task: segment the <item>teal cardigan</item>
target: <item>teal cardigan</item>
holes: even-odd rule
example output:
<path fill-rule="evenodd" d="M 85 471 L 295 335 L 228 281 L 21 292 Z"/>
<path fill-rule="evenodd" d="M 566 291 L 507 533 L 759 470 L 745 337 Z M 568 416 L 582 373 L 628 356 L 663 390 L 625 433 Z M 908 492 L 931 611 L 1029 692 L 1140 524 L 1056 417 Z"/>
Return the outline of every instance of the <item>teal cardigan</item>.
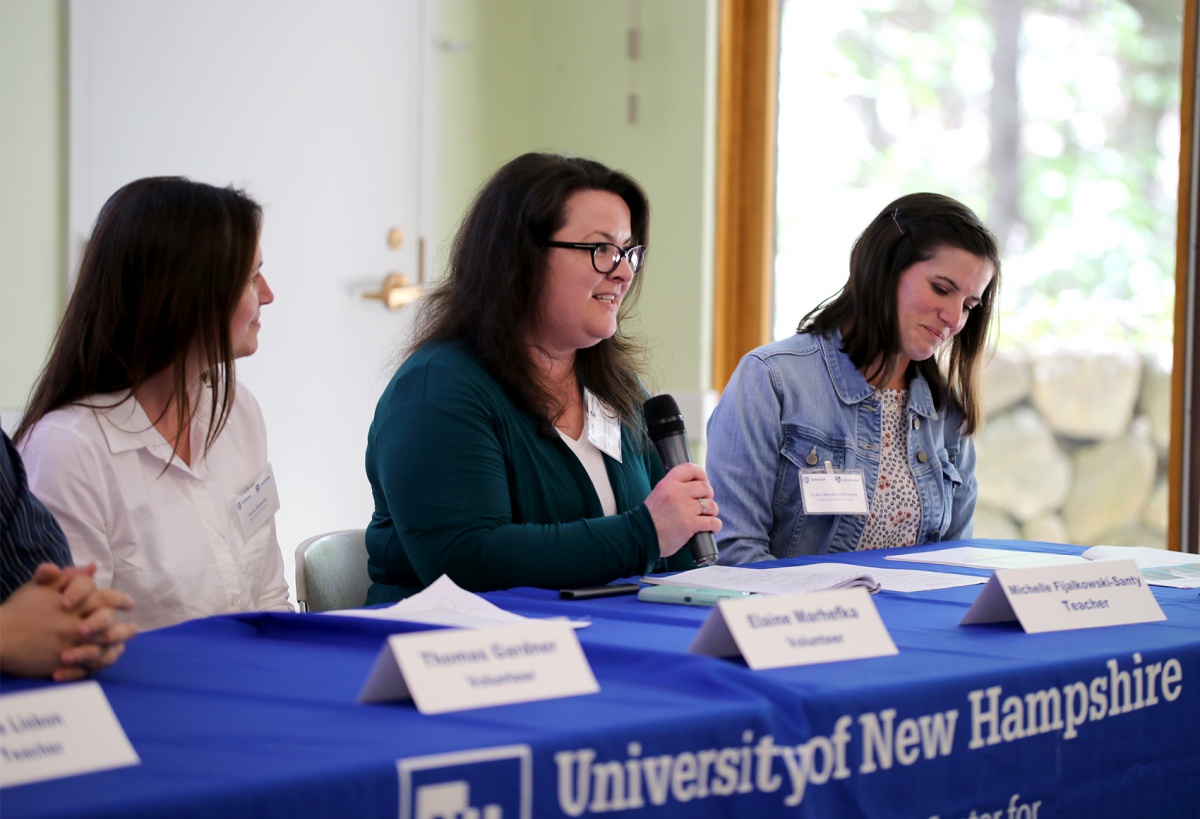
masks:
<path fill-rule="evenodd" d="M 659 558 L 657 533 L 644 501 L 665 470 L 645 435 L 622 425 L 622 462 L 603 456 L 618 508 L 616 515 L 604 516 L 597 494 L 584 467 L 561 439 L 540 434 L 537 417 L 515 405 L 504 390 L 461 342 L 437 342 L 423 346 L 400 367 L 380 398 L 368 437 L 365 466 L 376 506 L 366 533 L 370 587 L 367 604 L 394 601 L 416 593 L 445 573 L 463 588 L 476 592 L 522 586 L 562 588 L 592 585 L 653 571 L 687 568 L 693 565 L 686 548 L 668 563 Z"/>

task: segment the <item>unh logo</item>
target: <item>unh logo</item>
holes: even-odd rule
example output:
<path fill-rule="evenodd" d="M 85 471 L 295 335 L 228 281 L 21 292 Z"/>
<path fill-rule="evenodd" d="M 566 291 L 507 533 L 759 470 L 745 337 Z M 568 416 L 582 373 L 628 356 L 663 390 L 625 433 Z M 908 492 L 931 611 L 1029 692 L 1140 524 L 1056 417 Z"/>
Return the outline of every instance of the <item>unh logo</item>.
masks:
<path fill-rule="evenodd" d="M 400 788 L 400 819 L 530 819 L 532 812 L 531 750 L 525 744 L 404 759 L 397 762 Z"/>

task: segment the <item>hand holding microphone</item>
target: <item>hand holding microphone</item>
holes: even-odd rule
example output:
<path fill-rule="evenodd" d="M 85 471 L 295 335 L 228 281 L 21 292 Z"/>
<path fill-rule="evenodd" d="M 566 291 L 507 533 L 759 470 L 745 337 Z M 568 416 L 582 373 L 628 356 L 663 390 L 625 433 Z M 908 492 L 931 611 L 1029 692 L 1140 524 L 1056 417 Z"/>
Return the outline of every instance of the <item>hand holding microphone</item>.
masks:
<path fill-rule="evenodd" d="M 653 490 L 646 502 L 659 534 L 661 554 L 668 556 L 678 550 L 680 542 L 685 539 L 697 565 L 704 566 L 715 563 L 718 553 L 711 533 L 721 529 L 717 505 L 703 469 L 692 464 L 682 416 L 675 400 L 669 394 L 649 398 L 644 405 L 644 414 L 650 439 L 654 444 L 668 473 Z"/>

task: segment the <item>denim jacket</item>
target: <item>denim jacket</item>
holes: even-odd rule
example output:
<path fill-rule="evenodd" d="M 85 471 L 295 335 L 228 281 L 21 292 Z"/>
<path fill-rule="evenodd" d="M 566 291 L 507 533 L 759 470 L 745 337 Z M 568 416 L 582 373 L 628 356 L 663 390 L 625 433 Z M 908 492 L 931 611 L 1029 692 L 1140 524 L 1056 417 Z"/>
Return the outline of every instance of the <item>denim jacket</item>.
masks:
<path fill-rule="evenodd" d="M 836 470 L 863 470 L 869 509 L 873 507 L 881 456 L 881 402 L 875 391 L 842 350 L 841 337 L 800 333 L 749 352 L 739 363 L 708 424 L 707 469 L 724 525 L 717 539 L 721 563 L 729 565 L 771 559 L 855 550 L 866 526 L 865 515 L 805 515 L 800 494 L 800 470 L 831 463 Z M 972 439 L 961 434 L 961 415 L 945 407 L 935 410 L 928 384 L 919 374 L 909 383 L 907 459 L 918 490 L 921 509 L 918 543 L 970 538 L 977 490 L 974 474 L 975 454 Z"/>

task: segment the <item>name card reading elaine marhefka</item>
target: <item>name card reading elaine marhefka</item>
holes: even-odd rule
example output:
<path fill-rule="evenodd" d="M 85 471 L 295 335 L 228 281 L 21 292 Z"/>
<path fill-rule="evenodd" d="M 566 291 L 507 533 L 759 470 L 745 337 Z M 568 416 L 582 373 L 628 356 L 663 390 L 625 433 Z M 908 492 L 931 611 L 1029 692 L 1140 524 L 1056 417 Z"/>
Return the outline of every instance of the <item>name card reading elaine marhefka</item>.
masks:
<path fill-rule="evenodd" d="M 8 694 L 0 697 L 0 788 L 138 764 L 140 760 L 115 716 L 99 684 L 93 681 Z"/>
<path fill-rule="evenodd" d="M 689 648 L 689 652 L 714 656 L 742 656 L 751 669 L 756 670 L 892 655 L 899 653 L 868 593 L 863 587 L 796 595 L 720 600 L 703 625 Z"/>
<path fill-rule="evenodd" d="M 565 622 L 532 621 L 515 625 L 480 629 L 440 630 L 390 636 L 359 696 L 359 702 L 380 702 L 412 698 L 419 712 L 433 714 L 594 693 L 600 689 L 571 625 Z"/>
<path fill-rule="evenodd" d="M 1016 619 L 1027 633 L 1036 633 L 1158 621 L 1166 619 L 1135 562 L 1131 560 L 1110 560 L 1079 564 L 1023 569 L 996 570 L 960 623 L 964 625 L 1010 621 Z"/>

